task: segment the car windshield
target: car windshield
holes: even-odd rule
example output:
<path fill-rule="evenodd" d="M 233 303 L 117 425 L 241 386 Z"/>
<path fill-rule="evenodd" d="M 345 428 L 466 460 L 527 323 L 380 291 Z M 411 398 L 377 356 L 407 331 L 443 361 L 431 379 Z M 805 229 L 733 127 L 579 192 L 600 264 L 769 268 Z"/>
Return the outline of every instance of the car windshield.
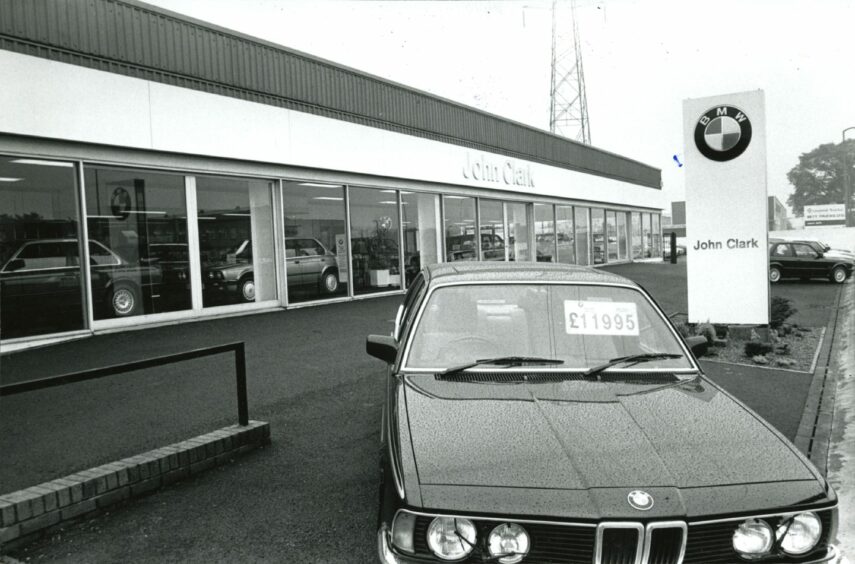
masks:
<path fill-rule="evenodd" d="M 473 284 L 438 288 L 433 292 L 413 333 L 406 363 L 406 369 L 445 369 L 484 359 L 513 356 L 555 359 L 563 361 L 561 366 L 530 366 L 526 369 L 586 370 L 619 357 L 652 353 L 679 354 L 678 358 L 646 359 L 642 369 L 691 369 L 692 365 L 668 324 L 639 290 L 615 286 L 555 284 Z M 608 368 L 614 370 L 629 368 L 632 362 Z"/>
<path fill-rule="evenodd" d="M 227 255 L 233 254 L 237 258 L 252 259 L 252 249 L 251 244 L 249 240 L 245 240 L 235 246 L 231 247 L 227 250 Z"/>

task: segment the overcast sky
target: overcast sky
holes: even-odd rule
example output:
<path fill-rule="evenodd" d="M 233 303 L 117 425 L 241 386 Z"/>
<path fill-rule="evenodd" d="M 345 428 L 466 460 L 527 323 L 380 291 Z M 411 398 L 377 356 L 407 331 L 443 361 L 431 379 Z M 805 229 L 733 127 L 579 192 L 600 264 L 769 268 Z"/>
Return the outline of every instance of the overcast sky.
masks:
<path fill-rule="evenodd" d="M 676 154 L 682 162 L 682 99 L 758 89 L 765 90 L 768 143 L 768 191 L 784 202 L 791 189 L 785 173 L 797 163 L 799 154 L 826 142 L 839 142 L 842 129 L 855 124 L 855 2 L 847 0 L 809 2 L 784 0 L 692 2 L 682 1 L 578 0 L 577 15 L 581 36 L 592 141 L 596 146 L 660 168 L 668 200 L 684 199 L 683 171 L 672 158 Z M 459 1 L 147 0 L 153 4 L 299 50 L 543 129 L 548 129 L 551 43 L 551 0 Z"/>

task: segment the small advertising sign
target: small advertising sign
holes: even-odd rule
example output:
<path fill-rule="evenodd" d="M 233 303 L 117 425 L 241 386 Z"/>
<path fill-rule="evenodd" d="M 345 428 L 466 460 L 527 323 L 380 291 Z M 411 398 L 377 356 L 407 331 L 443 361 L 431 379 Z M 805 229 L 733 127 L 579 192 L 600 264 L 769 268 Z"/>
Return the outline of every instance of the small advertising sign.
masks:
<path fill-rule="evenodd" d="M 585 335 L 602 335 L 639 336 L 639 327 L 636 304 L 632 302 L 620 303 L 607 302 L 566 300 L 564 303 L 565 323 L 566 334 Z"/>
<path fill-rule="evenodd" d="M 813 227 L 832 227 L 834 226 L 845 227 L 845 208 L 844 204 L 828 204 L 826 205 L 808 205 L 804 206 L 804 217 L 805 221 L 804 225 L 806 228 Z"/>
<path fill-rule="evenodd" d="M 683 101 L 683 113 L 686 201 L 688 316 L 690 322 L 749 324 L 769 324 L 769 294 L 767 240 L 767 192 L 764 94 L 760 90 Z"/>
<path fill-rule="evenodd" d="M 336 250 L 336 260 L 338 268 L 339 278 L 339 283 L 348 283 L 348 266 L 349 262 L 347 256 L 347 240 L 345 234 L 338 234 L 335 236 Z"/>

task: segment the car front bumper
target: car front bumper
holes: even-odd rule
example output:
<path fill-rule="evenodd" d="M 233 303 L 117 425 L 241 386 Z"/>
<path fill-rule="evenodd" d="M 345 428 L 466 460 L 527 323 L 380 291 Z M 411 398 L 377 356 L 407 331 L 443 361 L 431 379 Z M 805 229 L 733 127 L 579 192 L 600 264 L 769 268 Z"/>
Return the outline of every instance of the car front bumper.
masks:
<path fill-rule="evenodd" d="M 237 290 L 237 281 L 227 280 L 206 280 L 204 284 L 204 290 L 215 292 L 233 292 Z"/>
<path fill-rule="evenodd" d="M 378 557 L 381 564 L 421 564 L 425 561 L 408 558 L 394 551 L 391 545 L 388 526 L 384 523 L 379 530 L 377 536 Z M 848 561 L 840 554 L 834 545 L 830 545 L 824 554 L 816 558 L 809 561 L 802 561 L 798 564 L 848 564 Z"/>

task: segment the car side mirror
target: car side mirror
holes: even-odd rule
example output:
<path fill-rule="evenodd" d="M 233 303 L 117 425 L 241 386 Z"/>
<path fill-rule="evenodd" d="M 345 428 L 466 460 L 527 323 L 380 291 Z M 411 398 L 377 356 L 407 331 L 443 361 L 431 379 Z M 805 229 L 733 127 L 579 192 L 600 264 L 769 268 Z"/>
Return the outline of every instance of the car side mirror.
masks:
<path fill-rule="evenodd" d="M 366 352 L 370 355 L 384 361 L 389 364 L 394 363 L 398 352 L 397 343 L 393 336 L 379 335 L 369 335 L 366 340 Z"/>
<path fill-rule="evenodd" d="M 693 336 L 686 338 L 686 342 L 695 356 L 700 357 L 704 355 L 707 351 L 708 347 L 708 342 L 705 336 Z"/>
<path fill-rule="evenodd" d="M 21 269 L 25 267 L 25 261 L 22 259 L 12 259 L 6 266 L 4 270 L 7 272 L 12 272 Z"/>

